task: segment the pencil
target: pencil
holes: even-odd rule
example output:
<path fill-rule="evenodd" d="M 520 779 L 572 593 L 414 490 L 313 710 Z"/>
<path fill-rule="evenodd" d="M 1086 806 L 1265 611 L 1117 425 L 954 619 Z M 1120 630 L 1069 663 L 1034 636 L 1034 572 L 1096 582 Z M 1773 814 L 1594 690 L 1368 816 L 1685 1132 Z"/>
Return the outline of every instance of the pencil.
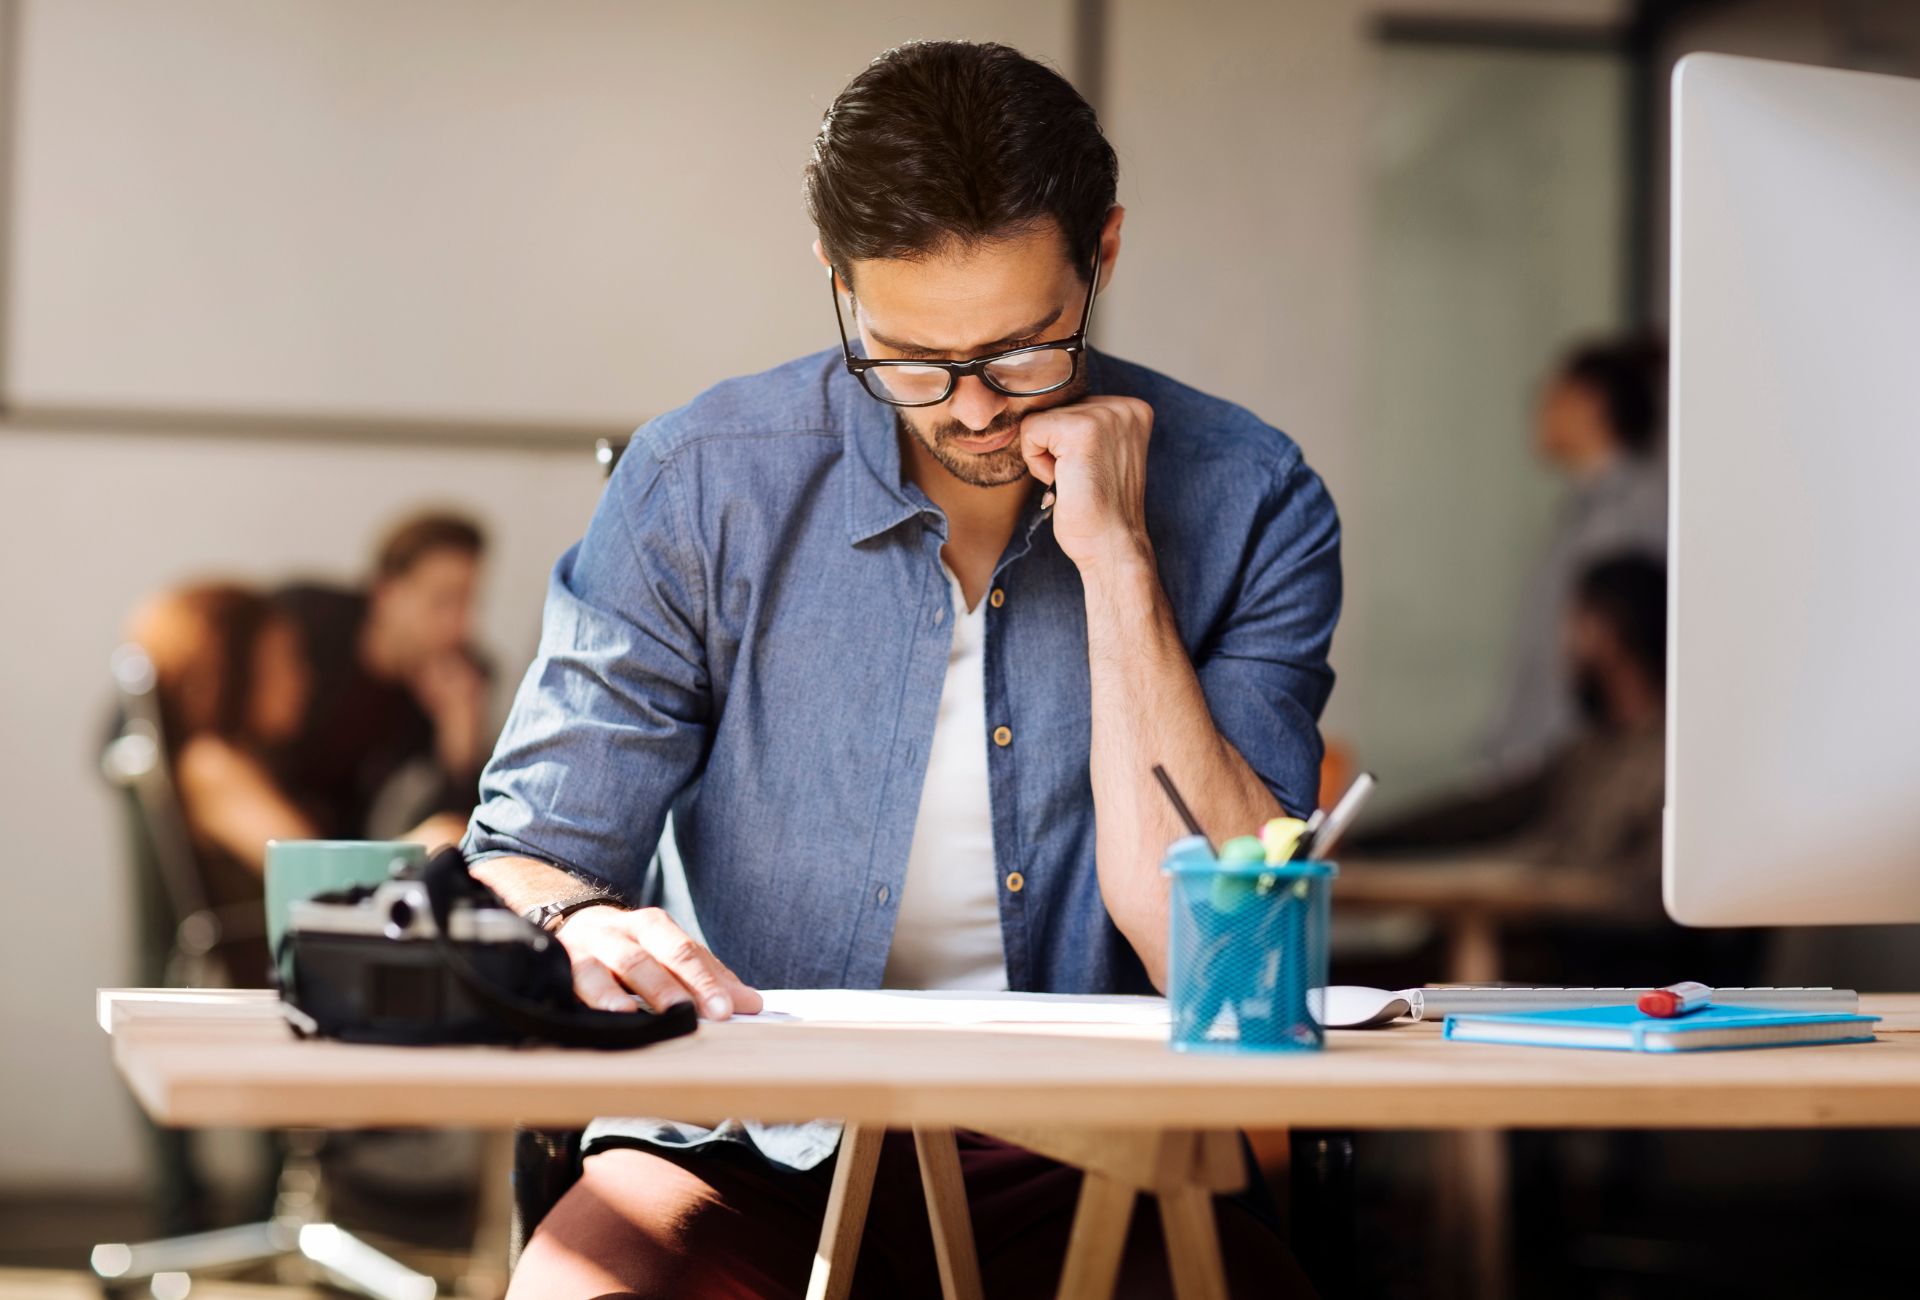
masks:
<path fill-rule="evenodd" d="M 1169 801 L 1189 833 L 1206 841 L 1210 853 L 1218 854 L 1211 841 L 1206 835 L 1163 766 L 1156 763 L 1151 770 L 1167 796 Z"/>

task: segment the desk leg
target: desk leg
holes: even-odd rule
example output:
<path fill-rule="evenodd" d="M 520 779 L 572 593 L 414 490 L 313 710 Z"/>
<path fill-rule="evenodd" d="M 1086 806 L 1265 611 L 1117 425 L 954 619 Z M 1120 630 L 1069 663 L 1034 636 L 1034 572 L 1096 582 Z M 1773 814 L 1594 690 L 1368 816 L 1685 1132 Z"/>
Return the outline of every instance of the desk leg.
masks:
<path fill-rule="evenodd" d="M 1456 1136 L 1462 1187 L 1468 1215 L 1469 1293 L 1481 1300 L 1506 1300 L 1510 1287 L 1508 1218 L 1510 1213 L 1507 1135 L 1503 1130 L 1467 1130 Z"/>
<path fill-rule="evenodd" d="M 952 1127 L 914 1126 L 916 1150 L 941 1282 L 943 1300 L 982 1300 L 982 1285 L 963 1176 Z"/>
<path fill-rule="evenodd" d="M 1508 1226 L 1509 1198 L 1506 1135 L 1500 1130 L 1466 1130 L 1446 1138 L 1456 1175 L 1456 1197 L 1465 1217 L 1466 1277 L 1464 1292 L 1481 1300 L 1504 1300 L 1510 1291 Z M 1451 920 L 1448 981 L 1463 984 L 1489 984 L 1500 977 L 1500 938 L 1497 920 L 1477 911 L 1460 911 Z"/>
<path fill-rule="evenodd" d="M 1058 1296 L 1080 1300 L 1111 1297 L 1121 1264 L 1135 1195 L 1145 1189 L 1158 1197 L 1176 1293 L 1183 1300 L 1226 1300 L 1224 1269 L 1212 1199 L 1214 1193 L 1236 1191 L 1245 1185 L 1246 1171 L 1238 1133 L 1233 1130 L 1111 1130 L 1025 1129 L 993 1129 L 992 1135 L 1083 1170 L 1083 1180 Z"/>
<path fill-rule="evenodd" d="M 1136 1196 L 1136 1188 L 1103 1174 L 1087 1171 L 1084 1175 L 1058 1292 L 1058 1300 L 1109 1300 L 1116 1285 Z"/>
<path fill-rule="evenodd" d="M 1211 1191 L 1204 1187 L 1190 1185 L 1159 1191 L 1158 1201 L 1177 1300 L 1228 1300 L 1224 1268 Z"/>
<path fill-rule="evenodd" d="M 807 1292 L 807 1300 L 844 1300 L 849 1295 L 885 1131 L 884 1126 L 848 1123 L 844 1127 L 821 1234 Z"/>
<path fill-rule="evenodd" d="M 1500 958 L 1498 921 L 1484 913 L 1471 910 L 1460 910 L 1450 917 L 1447 960 L 1449 982 L 1459 984 L 1486 984 L 1495 982 L 1499 977 Z"/>

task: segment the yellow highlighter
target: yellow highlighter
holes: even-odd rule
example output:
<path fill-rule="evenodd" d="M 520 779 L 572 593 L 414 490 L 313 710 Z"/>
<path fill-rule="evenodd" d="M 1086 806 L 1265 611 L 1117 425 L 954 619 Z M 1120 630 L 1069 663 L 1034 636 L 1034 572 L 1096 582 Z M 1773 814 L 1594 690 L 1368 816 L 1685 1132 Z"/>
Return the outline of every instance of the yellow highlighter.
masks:
<path fill-rule="evenodd" d="M 1268 821 L 1261 830 L 1260 839 L 1265 851 L 1265 861 L 1267 865 L 1274 866 L 1285 864 L 1292 859 L 1297 845 L 1308 825 L 1298 818 L 1280 817 Z"/>

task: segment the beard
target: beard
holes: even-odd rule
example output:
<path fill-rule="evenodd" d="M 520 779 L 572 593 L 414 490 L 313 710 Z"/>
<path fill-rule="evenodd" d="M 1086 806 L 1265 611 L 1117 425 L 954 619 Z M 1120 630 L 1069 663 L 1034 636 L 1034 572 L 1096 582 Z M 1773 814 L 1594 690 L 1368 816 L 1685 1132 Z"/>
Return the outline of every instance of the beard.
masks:
<path fill-rule="evenodd" d="M 984 430 L 975 430 L 958 421 L 945 418 L 919 427 L 909 422 L 904 411 L 897 414 L 906 435 L 921 443 L 940 465 L 961 482 L 975 487 L 998 487 L 1017 482 L 1029 475 L 1018 434 L 1019 425 L 1026 414 L 1078 401 L 1086 395 L 1088 387 L 1083 370 L 1066 389 L 1046 395 L 1044 402 L 1018 410 L 1003 410 Z M 996 437 L 1010 430 L 1015 433 L 1014 441 L 994 452 L 982 453 L 967 450 L 959 441 Z"/>
<path fill-rule="evenodd" d="M 907 434 L 921 443 L 941 466 L 961 482 L 978 487 L 996 487 L 1019 481 L 1028 474 L 1017 432 L 1022 414 L 1007 410 L 996 417 L 985 430 L 976 431 L 957 421 L 945 420 L 920 428 L 907 426 Z M 996 451 L 985 453 L 972 452 L 960 445 L 959 440 L 998 436 L 1010 430 L 1015 432 L 1014 441 Z"/>

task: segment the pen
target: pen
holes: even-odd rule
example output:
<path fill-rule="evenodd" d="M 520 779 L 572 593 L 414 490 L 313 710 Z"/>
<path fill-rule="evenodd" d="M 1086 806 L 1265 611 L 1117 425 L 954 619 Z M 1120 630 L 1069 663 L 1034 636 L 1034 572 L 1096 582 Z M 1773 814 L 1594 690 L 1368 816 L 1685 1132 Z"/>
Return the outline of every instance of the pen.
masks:
<path fill-rule="evenodd" d="M 1305 857 L 1320 861 L 1333 849 L 1357 816 L 1361 808 L 1377 783 L 1372 773 L 1362 772 L 1328 814 L 1305 848 Z"/>

